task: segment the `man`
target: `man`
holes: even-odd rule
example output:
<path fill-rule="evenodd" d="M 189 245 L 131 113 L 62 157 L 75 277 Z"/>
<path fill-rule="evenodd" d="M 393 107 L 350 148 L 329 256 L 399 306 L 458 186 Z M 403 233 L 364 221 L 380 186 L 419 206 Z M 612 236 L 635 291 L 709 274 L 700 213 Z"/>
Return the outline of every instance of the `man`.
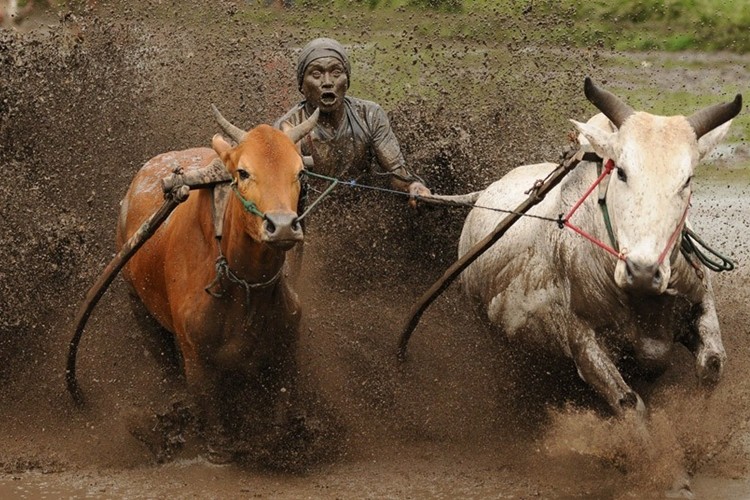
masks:
<path fill-rule="evenodd" d="M 306 119 L 316 108 L 321 110 L 315 130 L 301 142 L 302 154 L 313 158 L 314 166 L 310 169 L 315 173 L 348 180 L 372 171 L 373 159 L 377 161 L 381 170 L 375 173 L 390 176 L 391 185 L 394 189 L 406 192 L 414 196 L 429 196 L 431 192 L 418 177 L 408 172 L 400 147 L 384 111 L 378 104 L 346 95 L 349 86 L 351 67 L 344 47 L 335 40 L 327 38 L 318 38 L 308 43 L 300 54 L 297 67 L 297 84 L 305 99 L 280 118 L 275 125 L 279 128 L 284 121 L 294 126 Z M 416 207 L 416 201 L 413 197 L 409 202 L 412 207 Z"/>

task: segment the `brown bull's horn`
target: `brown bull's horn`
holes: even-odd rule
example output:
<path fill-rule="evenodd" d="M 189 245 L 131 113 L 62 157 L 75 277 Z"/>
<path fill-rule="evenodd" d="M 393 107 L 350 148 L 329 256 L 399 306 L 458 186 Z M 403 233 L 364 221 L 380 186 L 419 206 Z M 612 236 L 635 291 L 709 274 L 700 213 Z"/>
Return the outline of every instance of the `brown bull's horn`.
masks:
<path fill-rule="evenodd" d="M 618 129 L 630 115 L 634 113 L 634 110 L 622 100 L 607 90 L 597 87 L 589 77 L 585 77 L 584 90 L 587 99 L 609 118 Z"/>
<path fill-rule="evenodd" d="M 689 122 L 696 134 L 698 139 L 708 132 L 728 121 L 735 117 L 742 109 L 742 95 L 738 93 L 732 102 L 713 105 L 698 111 L 687 118 Z"/>
<path fill-rule="evenodd" d="M 215 118 L 218 123 L 225 133 L 238 144 L 242 142 L 247 132 L 232 124 L 222 116 L 216 106 L 212 104 L 211 106 Z"/>
<path fill-rule="evenodd" d="M 317 122 L 320 112 L 318 107 L 314 112 L 308 119 L 293 128 L 286 131 L 286 135 L 295 143 L 299 141 L 312 130 L 315 126 Z"/>

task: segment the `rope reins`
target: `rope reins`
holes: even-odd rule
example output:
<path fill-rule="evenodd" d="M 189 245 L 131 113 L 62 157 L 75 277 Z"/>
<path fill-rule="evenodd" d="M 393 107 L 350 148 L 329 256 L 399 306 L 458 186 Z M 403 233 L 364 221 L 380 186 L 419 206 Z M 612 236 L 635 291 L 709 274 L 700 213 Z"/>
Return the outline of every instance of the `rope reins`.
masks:
<path fill-rule="evenodd" d="M 383 187 L 370 185 L 361 183 L 356 179 L 346 181 L 333 177 L 315 173 L 308 170 L 303 170 L 304 175 L 314 178 L 325 180 L 331 183 L 303 214 L 297 219 L 302 219 L 324 198 L 329 195 L 333 188 L 339 185 L 348 187 L 357 188 L 412 198 L 422 202 L 431 203 L 434 201 L 432 198 L 419 195 L 414 195 L 405 192 Z M 452 202 L 449 206 L 471 208 L 478 208 L 502 213 L 518 215 L 559 223 L 560 219 L 528 214 L 521 214 L 516 211 L 492 207 L 489 207 L 467 202 Z M 444 204 L 440 201 L 439 204 Z"/>
<path fill-rule="evenodd" d="M 615 168 L 614 162 L 610 158 L 601 169 L 601 159 L 597 157 L 600 171 L 598 177 L 582 196 L 565 215 L 561 214 L 557 218 L 553 218 L 525 213 L 518 213 L 512 210 L 490 207 L 468 202 L 454 202 L 450 206 L 474 208 L 538 219 L 556 223 L 561 229 L 567 227 L 576 233 L 620 260 L 627 259 L 627 249 L 620 249 L 615 238 L 606 202 L 606 187 L 600 196 L 598 202 L 610 242 L 610 246 L 569 221 L 583 203 Z M 676 240 L 680 237 L 679 250 L 701 277 L 700 263 L 715 272 L 730 271 L 735 267 L 734 262 L 710 247 L 691 230 L 685 226 L 688 210 L 691 204 L 689 199 L 681 218 L 659 258 L 660 265 L 669 253 L 669 249 L 675 247 Z M 410 194 L 402 191 L 360 183 L 357 179 L 346 181 L 333 177 L 315 173 L 306 169 L 301 172 L 309 177 L 327 181 L 331 183 L 303 213 L 297 220 L 303 219 L 314 209 L 339 185 L 391 194 L 411 198 L 428 203 L 436 201 L 428 197 Z M 587 161 L 597 161 L 588 156 Z M 545 181 L 539 180 L 537 184 Z"/>

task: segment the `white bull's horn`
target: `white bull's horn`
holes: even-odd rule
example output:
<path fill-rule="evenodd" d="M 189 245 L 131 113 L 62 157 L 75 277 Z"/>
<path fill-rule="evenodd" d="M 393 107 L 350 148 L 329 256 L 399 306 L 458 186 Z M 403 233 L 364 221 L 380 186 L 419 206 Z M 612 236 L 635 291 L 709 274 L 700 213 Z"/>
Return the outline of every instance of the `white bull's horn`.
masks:
<path fill-rule="evenodd" d="M 288 137 L 295 143 L 299 141 L 312 130 L 315 126 L 317 122 L 320 112 L 318 107 L 314 112 L 308 119 L 285 132 Z"/>
<path fill-rule="evenodd" d="M 732 102 L 713 105 L 698 111 L 687 118 L 689 122 L 696 134 L 698 139 L 708 132 L 735 117 L 742 109 L 742 95 L 738 93 Z"/>
<path fill-rule="evenodd" d="M 242 142 L 247 132 L 232 124 L 222 116 L 216 106 L 212 104 L 211 106 L 215 118 L 220 127 L 223 129 L 226 134 L 238 144 Z"/>
<path fill-rule="evenodd" d="M 585 77 L 584 90 L 587 99 L 609 118 L 618 130 L 627 118 L 634 113 L 634 110 L 622 100 L 610 92 L 602 88 L 597 87 L 589 77 Z"/>

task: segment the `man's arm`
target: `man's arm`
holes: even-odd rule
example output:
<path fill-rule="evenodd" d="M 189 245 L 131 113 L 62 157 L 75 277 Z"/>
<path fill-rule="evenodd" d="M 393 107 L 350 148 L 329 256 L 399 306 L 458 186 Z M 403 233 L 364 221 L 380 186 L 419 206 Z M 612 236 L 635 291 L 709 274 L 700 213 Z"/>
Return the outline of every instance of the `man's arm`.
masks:
<path fill-rule="evenodd" d="M 390 175 L 392 188 L 409 193 L 415 196 L 426 196 L 432 194 L 421 179 L 406 168 L 405 161 L 398 142 L 384 110 L 378 105 L 373 103 L 367 110 L 367 116 L 372 136 L 372 148 L 379 164 L 386 174 Z M 416 199 L 410 199 L 410 205 L 416 206 Z"/>

